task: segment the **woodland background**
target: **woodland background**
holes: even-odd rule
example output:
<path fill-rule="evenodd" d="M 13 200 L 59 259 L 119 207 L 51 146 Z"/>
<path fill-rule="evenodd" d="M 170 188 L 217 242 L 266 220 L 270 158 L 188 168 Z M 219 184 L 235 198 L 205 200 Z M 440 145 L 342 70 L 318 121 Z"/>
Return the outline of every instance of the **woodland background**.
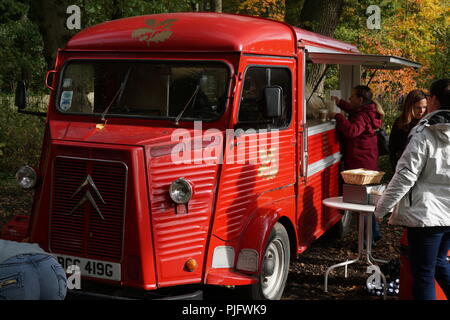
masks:
<path fill-rule="evenodd" d="M 78 5 L 81 10 L 81 29 L 106 21 L 131 16 L 155 13 L 190 11 L 212 11 L 260 16 L 286 22 L 293 25 L 355 44 L 362 53 L 390 54 L 400 56 L 419 62 L 424 66 L 417 70 L 407 69 L 399 71 L 377 72 L 370 84 L 387 113 L 384 126 L 389 130 L 393 119 L 397 116 L 402 95 L 415 88 L 428 88 L 432 80 L 449 76 L 450 52 L 450 9 L 449 0 L 307 0 L 97 0 L 0 0 L 0 177 L 10 177 L 23 163 L 37 164 L 40 151 L 45 118 L 16 113 L 13 100 L 17 80 L 25 80 L 27 85 L 29 110 L 46 111 L 49 91 L 44 84 L 45 72 L 53 67 L 57 48 L 63 47 L 69 38 L 81 30 L 67 30 L 66 21 L 70 15 L 65 11 L 69 5 Z M 381 8 L 381 29 L 369 30 L 366 23 L 369 16 L 366 11 L 371 4 Z M 365 74 L 366 81 L 372 74 Z"/>

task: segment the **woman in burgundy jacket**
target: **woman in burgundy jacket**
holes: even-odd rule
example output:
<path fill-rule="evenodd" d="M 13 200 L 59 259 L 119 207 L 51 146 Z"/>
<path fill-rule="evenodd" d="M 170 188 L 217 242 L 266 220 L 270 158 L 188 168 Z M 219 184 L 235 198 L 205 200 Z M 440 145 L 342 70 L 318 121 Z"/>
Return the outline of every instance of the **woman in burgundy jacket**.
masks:
<path fill-rule="evenodd" d="M 336 129 L 342 136 L 343 146 L 344 170 L 363 168 L 378 171 L 378 140 L 376 130 L 381 127 L 383 117 L 384 113 L 380 105 L 376 103 L 372 100 L 373 95 L 371 89 L 366 86 L 359 85 L 353 88 L 349 101 L 340 100 L 336 97 L 332 97 L 335 101 L 338 107 L 348 113 L 348 120 L 343 114 L 339 113 L 330 115 L 336 119 Z M 373 215 L 372 225 L 373 245 L 381 238 L 379 226 Z"/>
<path fill-rule="evenodd" d="M 342 113 L 332 114 L 336 121 L 336 127 L 343 137 L 344 143 L 343 149 L 344 165 L 345 170 L 363 168 L 373 170 L 378 170 L 378 147 L 376 130 L 381 127 L 382 119 L 384 113 L 379 105 L 372 100 L 372 94 L 371 89 L 366 86 L 357 86 L 352 89 L 350 101 L 340 100 L 336 97 L 332 97 L 336 102 L 337 106 L 348 113 L 348 120 Z"/>

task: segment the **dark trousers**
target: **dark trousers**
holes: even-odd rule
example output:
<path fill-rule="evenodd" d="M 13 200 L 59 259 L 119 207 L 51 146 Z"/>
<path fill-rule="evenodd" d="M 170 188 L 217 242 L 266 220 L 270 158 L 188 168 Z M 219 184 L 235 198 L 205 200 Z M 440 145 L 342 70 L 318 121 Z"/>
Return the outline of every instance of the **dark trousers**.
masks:
<path fill-rule="evenodd" d="M 378 222 L 376 220 L 374 215 L 372 215 L 372 231 L 373 241 L 375 242 L 381 239 L 381 235 L 380 226 Z"/>
<path fill-rule="evenodd" d="M 375 245 L 376 242 L 381 239 L 381 236 L 380 225 L 376 220 L 374 215 L 372 215 L 372 245 Z M 366 227 L 367 225 L 367 217 L 364 217 L 364 221 Z M 365 239 L 364 240 L 365 242 Z"/>
<path fill-rule="evenodd" d="M 447 258 L 450 247 L 450 227 L 424 227 L 422 228 L 408 228 L 407 233 L 408 237 L 409 255 L 413 278 L 413 286 L 412 290 L 414 299 L 419 300 L 436 300 L 435 279 L 443 290 L 448 299 L 450 299 L 450 264 Z"/>

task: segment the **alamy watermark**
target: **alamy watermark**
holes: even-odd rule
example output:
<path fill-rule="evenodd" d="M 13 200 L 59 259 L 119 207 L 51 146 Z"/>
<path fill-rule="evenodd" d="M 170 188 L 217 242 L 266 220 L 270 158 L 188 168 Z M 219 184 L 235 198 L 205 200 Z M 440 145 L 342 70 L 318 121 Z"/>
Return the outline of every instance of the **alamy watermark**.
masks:
<path fill-rule="evenodd" d="M 171 135 L 171 144 L 167 153 L 170 152 L 172 164 L 226 164 L 261 165 L 260 170 L 262 175 L 272 175 L 278 173 L 280 140 L 278 129 L 226 129 L 224 135 L 222 130 L 212 128 L 203 130 L 201 121 L 194 121 L 194 130 L 181 128 L 174 130 Z M 158 147 L 153 150 L 157 151 Z"/>
<path fill-rule="evenodd" d="M 71 15 L 66 19 L 66 27 L 70 30 L 77 30 L 81 29 L 81 11 L 79 6 L 75 5 L 71 5 L 67 7 L 66 12 L 66 13 Z"/>
<path fill-rule="evenodd" d="M 367 267 L 367 269 L 366 273 L 371 273 L 366 282 L 367 287 L 369 290 L 374 289 L 382 289 L 381 282 L 381 273 L 382 275 L 380 268 L 376 265 L 371 265 Z"/>
<path fill-rule="evenodd" d="M 81 270 L 79 266 L 77 265 L 71 265 L 67 267 L 66 272 L 69 276 L 67 278 L 67 288 L 71 290 L 75 289 L 80 291 L 81 287 Z"/>
<path fill-rule="evenodd" d="M 66 8 L 66 13 L 70 15 L 66 21 L 66 27 L 70 30 L 81 30 L 81 8 L 77 5 L 71 5 Z M 369 15 L 367 19 L 366 24 L 368 29 L 373 30 L 377 29 L 377 30 L 381 29 L 381 8 L 377 5 L 370 5 L 366 10 L 366 15 Z"/>
<path fill-rule="evenodd" d="M 366 15 L 369 15 L 366 22 L 367 28 L 371 30 L 377 29 L 377 30 L 381 29 L 381 10 L 379 6 L 375 5 L 370 5 L 366 10 Z"/>

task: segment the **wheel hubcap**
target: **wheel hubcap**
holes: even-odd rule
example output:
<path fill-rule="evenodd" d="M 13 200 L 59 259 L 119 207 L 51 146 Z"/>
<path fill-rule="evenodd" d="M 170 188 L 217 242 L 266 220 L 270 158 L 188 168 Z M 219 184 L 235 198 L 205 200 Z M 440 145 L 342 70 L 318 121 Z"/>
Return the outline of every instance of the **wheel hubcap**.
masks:
<path fill-rule="evenodd" d="M 267 299 L 273 299 L 277 294 L 282 284 L 284 276 L 285 262 L 284 263 L 285 255 L 285 251 L 283 245 L 281 241 L 276 239 L 270 243 L 265 253 L 261 277 L 262 292 Z"/>

